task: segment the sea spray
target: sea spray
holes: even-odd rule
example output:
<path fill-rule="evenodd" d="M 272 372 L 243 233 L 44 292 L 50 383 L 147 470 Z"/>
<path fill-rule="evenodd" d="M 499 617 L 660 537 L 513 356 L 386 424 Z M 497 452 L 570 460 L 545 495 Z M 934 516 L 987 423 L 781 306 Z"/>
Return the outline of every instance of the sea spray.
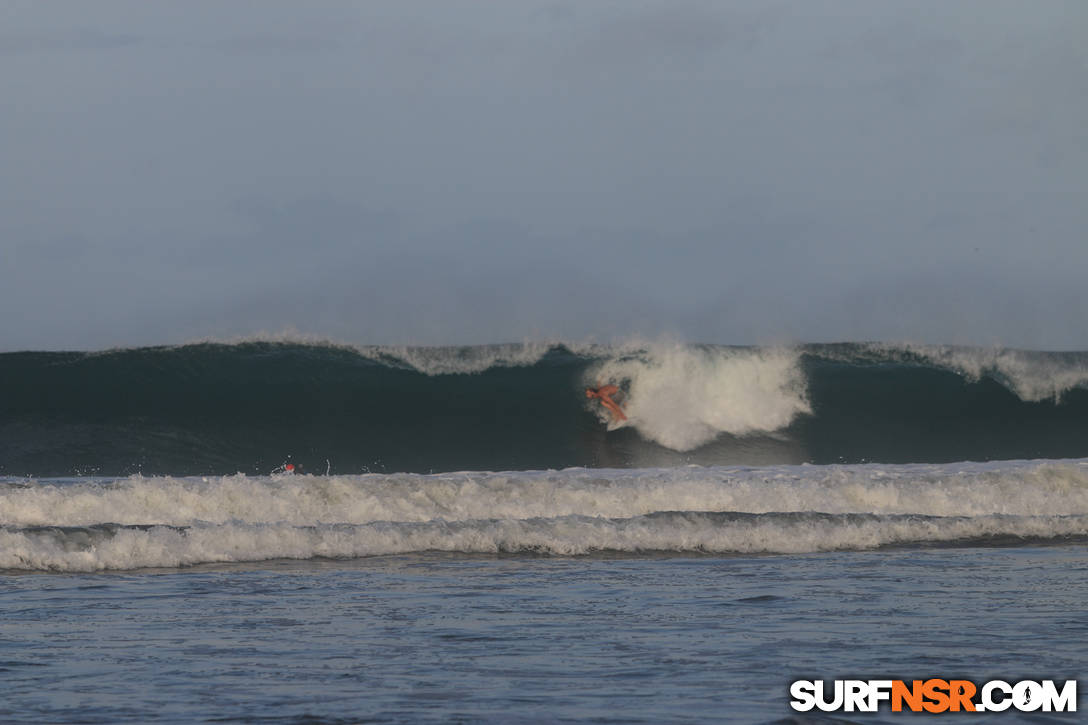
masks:
<path fill-rule="evenodd" d="M 804 379 L 800 366 L 800 351 L 796 349 L 758 349 L 714 348 L 680 345 L 655 345 L 641 355 L 610 358 L 590 367 L 586 374 L 586 381 L 606 381 L 623 385 L 627 395 L 626 410 L 635 428 L 647 438 L 673 450 L 688 451 L 710 442 L 723 433 L 739 436 L 770 433 L 786 428 L 799 415 L 811 412 L 806 396 Z"/>

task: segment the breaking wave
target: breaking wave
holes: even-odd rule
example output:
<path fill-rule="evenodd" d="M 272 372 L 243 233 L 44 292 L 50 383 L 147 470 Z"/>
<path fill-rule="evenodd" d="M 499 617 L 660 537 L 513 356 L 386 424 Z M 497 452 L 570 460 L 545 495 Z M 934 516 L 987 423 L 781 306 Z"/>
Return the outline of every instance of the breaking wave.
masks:
<path fill-rule="evenodd" d="M 763 468 L 687 468 L 640 470 L 585 470 L 427 475 L 161 477 L 112 480 L 8 480 L 0 485 L 0 570 L 90 571 L 277 559 L 348 558 L 433 551 L 472 553 L 531 553 L 567 556 L 605 552 L 742 553 L 798 553 L 903 546 L 982 546 L 1088 540 L 1088 460 L 929 465 L 783 466 Z"/>
<path fill-rule="evenodd" d="M 0 353 L 0 474 L 32 476 L 159 474 L 181 475 L 268 474 L 289 460 L 311 472 L 341 473 L 556 469 L 574 466 L 602 467 L 879 462 L 937 462 L 1031 458 L 1073 458 L 1088 455 L 1088 353 L 852 343 L 768 348 L 633 342 L 611 346 L 537 343 L 442 348 L 351 346 L 325 343 L 250 341 L 94 352 Z M 604 408 L 584 397 L 583 388 L 601 383 L 616 384 L 631 424 L 609 432 Z"/>

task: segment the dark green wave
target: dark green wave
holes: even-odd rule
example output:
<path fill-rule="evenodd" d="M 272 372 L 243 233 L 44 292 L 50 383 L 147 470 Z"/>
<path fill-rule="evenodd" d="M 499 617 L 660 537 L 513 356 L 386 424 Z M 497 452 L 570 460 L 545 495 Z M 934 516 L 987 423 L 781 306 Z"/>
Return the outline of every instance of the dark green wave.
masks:
<path fill-rule="evenodd" d="M 971 375 L 933 354 L 858 344 L 805 346 L 798 352 L 811 414 L 800 415 L 785 429 L 744 436 L 723 435 L 696 450 L 678 453 L 650 441 L 631 428 L 606 433 L 581 393 L 588 369 L 610 354 L 606 348 L 580 354 L 558 344 L 530 364 L 498 364 L 474 373 L 428 375 L 416 369 L 396 350 L 362 350 L 326 345 L 255 342 L 133 349 L 93 353 L 29 352 L 0 354 L 0 475 L 17 476 L 268 473 L 289 460 L 314 473 L 477 470 L 518 470 L 588 466 L 602 467 L 845 462 L 923 462 L 1088 456 L 1088 393 L 1077 383 L 1061 389 L 1059 397 L 1026 398 L 999 365 Z M 1088 359 L 1084 353 L 1024 353 L 1044 378 L 1053 366 L 1069 372 Z M 471 357 L 478 348 L 450 348 L 436 355 Z"/>

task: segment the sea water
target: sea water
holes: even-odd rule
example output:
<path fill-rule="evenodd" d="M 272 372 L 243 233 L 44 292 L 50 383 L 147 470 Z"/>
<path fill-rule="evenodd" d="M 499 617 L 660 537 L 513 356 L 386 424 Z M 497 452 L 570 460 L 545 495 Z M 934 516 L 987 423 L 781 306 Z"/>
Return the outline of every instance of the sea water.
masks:
<path fill-rule="evenodd" d="M 0 718 L 11 722 L 229 721 L 367 722 L 476 721 L 768 722 L 791 716 L 787 686 L 795 679 L 1083 679 L 1088 625 L 1088 460 L 951 464 L 592 470 L 482 474 L 227 477 L 9 481 L 3 484 L 0 577 L 0 675 L 6 688 Z M 879 722 L 893 717 L 886 712 L 851 719 Z"/>
<path fill-rule="evenodd" d="M 0 579 L 3 622 L 0 626 L 0 718 L 5 722 L 646 722 L 771 722 L 790 717 L 788 682 L 797 679 L 873 678 L 1084 679 L 1088 564 L 1082 545 L 917 549 L 776 556 L 661 555 L 565 557 L 506 555 L 410 554 L 351 560 L 279 561 L 88 575 L 15 575 Z M 1028 714 L 961 715 L 962 722 L 1028 722 Z M 884 711 L 875 715 L 849 714 L 850 721 L 894 722 L 927 720 Z M 1079 722 L 1077 713 L 1031 720 Z"/>
<path fill-rule="evenodd" d="M 242 343 L 99 353 L 0 354 L 6 406 L 0 420 L 0 722 L 772 722 L 839 721 L 1076 722 L 1084 718 L 1088 625 L 1088 475 L 1083 354 L 850 345 L 768 350 L 698 346 L 582 350 L 512 347 L 420 351 L 271 343 Z M 796 679 L 1079 680 L 1078 712 L 917 715 L 890 712 L 805 714 L 791 710 L 789 686 Z M 634 425 L 609 434 L 580 389 L 603 377 L 620 385 Z M 287 475 L 283 462 L 296 461 L 303 475 Z M 427 402 L 430 415 L 406 415 Z"/>

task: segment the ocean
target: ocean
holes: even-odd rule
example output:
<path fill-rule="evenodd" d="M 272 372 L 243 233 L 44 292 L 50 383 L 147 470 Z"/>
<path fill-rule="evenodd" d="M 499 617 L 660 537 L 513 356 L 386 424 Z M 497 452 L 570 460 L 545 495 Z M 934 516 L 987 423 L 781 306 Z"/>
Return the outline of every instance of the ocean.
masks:
<path fill-rule="evenodd" d="M 258 340 L 88 352 L 0 353 L 0 723 L 214 722 L 747 722 L 1077 722 L 1088 702 L 1088 353 L 866 343 L 749 347 L 643 342 L 604 345 L 545 343 L 428 348 Z M 1010 709 L 999 713 L 797 712 L 790 705 L 795 680 L 930 680 L 1078 680 L 1078 713 Z M 610 432 L 608 412 L 583 389 L 614 383 L 629 424 Z"/>

